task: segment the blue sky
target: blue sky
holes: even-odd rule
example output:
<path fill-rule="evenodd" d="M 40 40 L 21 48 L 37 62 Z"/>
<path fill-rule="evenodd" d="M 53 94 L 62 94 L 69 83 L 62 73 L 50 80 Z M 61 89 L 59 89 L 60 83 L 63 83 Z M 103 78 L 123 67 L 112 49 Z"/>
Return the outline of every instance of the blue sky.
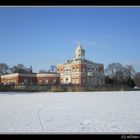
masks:
<path fill-rule="evenodd" d="M 50 65 L 64 63 L 65 61 L 74 57 L 74 51 L 76 47 L 78 41 L 80 41 L 83 47 L 86 51 L 86 59 L 88 59 L 98 63 L 103 63 L 105 67 L 109 64 L 113 62 L 119 62 L 125 65 L 128 64 L 132 64 L 136 71 L 140 71 L 140 7 L 0 7 L 0 62 L 4 62 L 11 66 L 23 63 L 26 67 L 30 67 L 31 64 L 34 71 L 37 72 L 41 69 L 49 69 Z"/>

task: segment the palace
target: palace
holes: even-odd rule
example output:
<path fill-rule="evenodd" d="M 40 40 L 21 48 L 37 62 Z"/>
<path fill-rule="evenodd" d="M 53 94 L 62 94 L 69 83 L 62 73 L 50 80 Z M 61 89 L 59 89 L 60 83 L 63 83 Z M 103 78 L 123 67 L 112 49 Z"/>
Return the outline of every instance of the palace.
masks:
<path fill-rule="evenodd" d="M 56 66 L 57 70 L 57 73 L 60 73 L 60 83 L 63 84 L 76 84 L 85 85 L 102 86 L 104 83 L 104 65 L 102 64 L 95 63 L 91 61 L 85 59 L 85 51 L 82 47 L 80 43 L 79 43 L 75 51 L 75 58 L 72 60 L 67 60 L 67 62 L 63 64 L 59 64 Z"/>
<path fill-rule="evenodd" d="M 3 75 L 0 76 L 0 83 L 5 85 L 9 84 L 20 85 L 39 85 L 56 84 L 72 84 L 83 85 L 100 86 L 104 85 L 104 65 L 102 64 L 95 63 L 91 61 L 85 59 L 85 51 L 82 47 L 80 43 L 79 43 L 75 51 L 75 58 L 71 60 L 67 60 L 67 62 L 63 64 L 57 64 L 56 67 L 56 73 L 14 73 Z"/>

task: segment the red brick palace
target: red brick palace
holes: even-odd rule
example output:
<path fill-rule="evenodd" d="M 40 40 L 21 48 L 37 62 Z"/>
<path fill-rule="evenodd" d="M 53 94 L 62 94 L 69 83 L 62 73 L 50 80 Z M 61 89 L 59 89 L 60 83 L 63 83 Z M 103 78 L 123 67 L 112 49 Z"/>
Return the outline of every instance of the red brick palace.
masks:
<path fill-rule="evenodd" d="M 75 51 L 75 58 L 71 60 L 67 60 L 67 62 L 63 64 L 59 64 L 55 67 L 57 67 L 57 73 L 60 73 L 60 82 L 63 84 L 70 84 L 68 83 L 74 84 L 87 85 L 102 86 L 104 83 L 104 65 L 102 64 L 95 63 L 91 61 L 85 59 L 85 51 L 79 43 Z"/>
<path fill-rule="evenodd" d="M 67 62 L 63 64 L 57 64 L 56 67 L 56 73 L 33 73 L 29 74 L 19 73 L 15 73 L 3 75 L 0 76 L 0 83 L 3 84 L 7 84 L 26 85 L 40 85 L 61 83 L 62 84 L 74 84 L 85 85 L 102 86 L 104 83 L 104 66 L 103 64 L 95 63 L 91 61 L 85 59 L 85 51 L 79 43 L 75 51 L 75 58 L 71 60 L 67 60 Z"/>

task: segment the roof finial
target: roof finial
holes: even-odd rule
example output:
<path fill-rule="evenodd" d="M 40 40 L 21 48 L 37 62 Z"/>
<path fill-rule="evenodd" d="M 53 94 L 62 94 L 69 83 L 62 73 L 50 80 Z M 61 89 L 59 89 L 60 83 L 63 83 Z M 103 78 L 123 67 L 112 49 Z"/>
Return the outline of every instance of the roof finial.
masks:
<path fill-rule="evenodd" d="M 78 41 L 77 46 L 77 50 L 80 50 L 78 49 L 82 50 L 82 47 L 80 41 Z"/>
<path fill-rule="evenodd" d="M 81 44 L 79 40 L 77 44 L 79 44 L 77 46 L 81 47 Z"/>

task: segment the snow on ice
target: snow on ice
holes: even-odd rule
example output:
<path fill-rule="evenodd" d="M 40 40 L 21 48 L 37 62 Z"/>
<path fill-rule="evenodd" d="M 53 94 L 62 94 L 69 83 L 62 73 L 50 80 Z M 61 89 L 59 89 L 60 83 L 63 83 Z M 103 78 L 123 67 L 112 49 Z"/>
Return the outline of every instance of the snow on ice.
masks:
<path fill-rule="evenodd" d="M 5 92 L 0 92 L 0 133 L 140 133 L 140 91 L 121 91 L 119 92 L 81 92 L 53 93 L 42 92 L 38 93 L 27 93 Z"/>

